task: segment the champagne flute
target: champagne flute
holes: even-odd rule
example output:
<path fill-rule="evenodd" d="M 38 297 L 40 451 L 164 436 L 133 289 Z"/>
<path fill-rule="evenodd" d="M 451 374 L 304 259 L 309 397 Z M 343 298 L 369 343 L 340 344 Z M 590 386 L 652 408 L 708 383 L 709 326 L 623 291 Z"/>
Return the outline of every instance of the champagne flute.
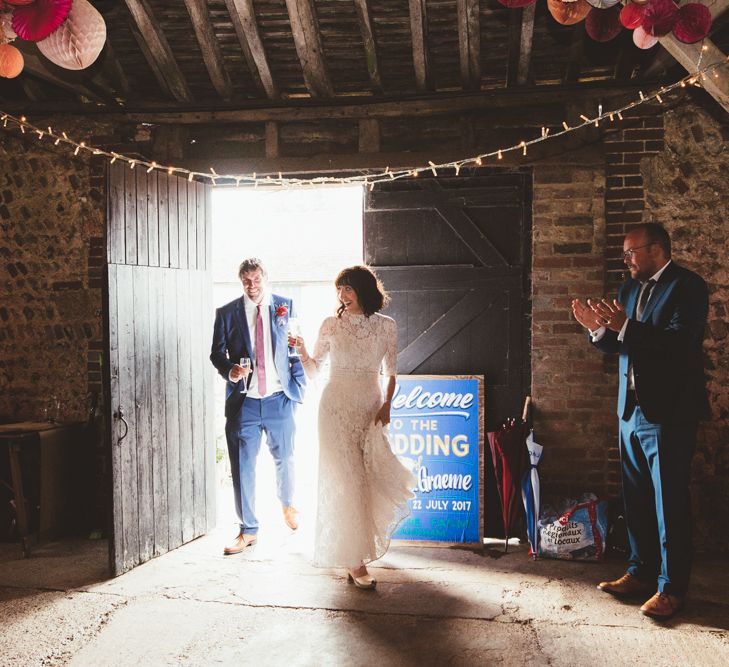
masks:
<path fill-rule="evenodd" d="M 244 369 L 251 369 L 251 359 L 247 357 L 241 357 L 239 365 Z M 240 393 L 247 394 L 247 388 L 248 374 L 241 379 L 242 383 Z"/>
<path fill-rule="evenodd" d="M 301 329 L 299 319 L 295 317 L 289 317 L 288 322 L 288 335 L 294 338 L 298 338 L 301 334 Z M 294 354 L 298 354 L 295 346 L 293 346 Z"/>

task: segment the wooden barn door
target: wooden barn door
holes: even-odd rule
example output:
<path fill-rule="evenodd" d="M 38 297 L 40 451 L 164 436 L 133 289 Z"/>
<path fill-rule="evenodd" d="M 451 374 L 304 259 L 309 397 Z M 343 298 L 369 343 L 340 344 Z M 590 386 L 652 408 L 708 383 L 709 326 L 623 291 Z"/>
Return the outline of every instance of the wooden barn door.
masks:
<path fill-rule="evenodd" d="M 484 169 L 454 177 L 424 177 L 381 184 L 366 196 L 364 219 L 365 260 L 377 270 L 393 300 L 386 312 L 398 321 L 398 371 L 402 374 L 483 374 L 485 378 L 485 428 L 490 431 L 504 418 L 521 414 L 523 400 L 530 387 L 530 319 L 529 282 L 531 235 L 531 172 L 490 172 Z M 498 501 L 493 494 L 493 472 L 487 455 L 485 510 L 486 533 L 496 535 L 499 529 Z"/>
<path fill-rule="evenodd" d="M 211 233 L 210 187 L 166 174 L 115 164 L 109 170 L 108 258 L 109 420 L 111 426 L 113 505 L 112 571 L 117 575 L 204 534 L 215 522 L 215 459 L 212 416 L 213 370 L 208 360 L 210 331 L 212 326 Z"/>

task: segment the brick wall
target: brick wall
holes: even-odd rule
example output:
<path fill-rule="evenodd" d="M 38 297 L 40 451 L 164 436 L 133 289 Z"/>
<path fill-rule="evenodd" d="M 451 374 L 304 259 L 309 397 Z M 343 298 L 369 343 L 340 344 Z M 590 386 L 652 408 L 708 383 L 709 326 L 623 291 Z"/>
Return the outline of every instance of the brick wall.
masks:
<path fill-rule="evenodd" d="M 533 287 L 532 380 L 537 440 L 545 446 L 544 458 L 539 467 L 547 497 L 578 496 L 587 490 L 600 494 L 616 491 L 617 480 L 615 463 L 605 453 L 615 436 L 614 404 L 616 392 L 615 375 L 606 369 L 603 357 L 589 346 L 583 330 L 571 317 L 570 304 L 573 297 L 583 298 L 602 294 L 604 288 L 605 210 L 605 160 L 601 148 L 563 155 L 555 163 L 536 165 L 534 173 L 533 238 Z"/>

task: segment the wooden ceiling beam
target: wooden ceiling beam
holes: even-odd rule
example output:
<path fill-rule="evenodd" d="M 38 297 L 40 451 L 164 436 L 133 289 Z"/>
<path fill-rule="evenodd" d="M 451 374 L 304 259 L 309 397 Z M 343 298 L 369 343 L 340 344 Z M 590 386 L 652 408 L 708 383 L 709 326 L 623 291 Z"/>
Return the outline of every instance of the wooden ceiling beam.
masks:
<path fill-rule="evenodd" d="M 659 39 L 662 46 L 690 73 L 695 72 L 699 69 L 716 64 L 726 64 L 727 56 L 710 40 L 704 40 L 703 43 L 687 44 L 680 42 L 671 35 L 668 35 Z M 725 110 L 729 112 L 729 73 L 725 67 L 718 67 L 712 72 L 701 76 L 701 85 Z"/>
<path fill-rule="evenodd" d="M 287 7 L 296 49 L 302 68 L 305 82 L 312 97 L 323 98 L 334 97 L 334 90 L 327 71 L 319 29 L 314 7 L 312 0 L 286 0 Z"/>
<path fill-rule="evenodd" d="M 213 29 L 206 0 L 185 0 L 185 2 L 202 55 L 204 63 L 214 87 L 222 99 L 230 100 L 233 94 L 233 86 L 225 67 L 219 43 Z"/>
<path fill-rule="evenodd" d="M 434 89 L 431 70 L 428 43 L 428 33 L 426 0 L 409 0 L 409 5 L 413 59 L 417 91 L 430 91 Z"/>
<path fill-rule="evenodd" d="M 480 14 L 480 5 L 479 0 L 457 0 L 457 9 L 461 84 L 464 90 L 480 90 L 481 82 L 481 71 Z"/>
<path fill-rule="evenodd" d="M 107 33 L 107 38 L 101 58 L 101 68 L 104 75 L 108 78 L 120 97 L 125 98 L 129 93 L 129 83 L 128 78 L 115 54 L 110 38 Z"/>
<path fill-rule="evenodd" d="M 250 70 L 257 84 L 268 99 L 274 100 L 280 98 L 280 93 L 273 77 L 258 26 L 252 0 L 225 0 L 231 18 L 240 44 Z"/>
<path fill-rule="evenodd" d="M 152 108 L 123 111 L 123 120 L 130 122 L 201 124 L 310 121 L 325 118 L 336 120 L 371 118 L 386 118 L 419 117 L 443 114 L 462 114 L 470 111 L 495 110 L 537 106 L 541 107 L 552 104 L 564 104 L 565 100 L 588 105 L 600 99 L 607 106 L 609 100 L 616 100 L 613 104 L 617 105 L 633 99 L 642 85 L 635 82 L 628 85 L 604 85 L 556 86 L 551 89 L 533 86 L 490 94 L 476 93 L 445 95 L 423 99 L 411 99 L 374 102 L 370 99 L 354 103 L 305 105 L 207 111 L 156 111 Z"/>
<path fill-rule="evenodd" d="M 375 39 L 373 30 L 369 0 L 354 0 L 355 8 L 357 15 L 363 42 L 368 73 L 372 89 L 374 93 L 382 93 L 383 90 Z"/>
<path fill-rule="evenodd" d="M 520 49 L 516 81 L 517 85 L 524 85 L 528 83 L 529 79 L 531 63 L 536 2 L 522 9 L 520 44 Z"/>
<path fill-rule="evenodd" d="M 124 0 L 134 22 L 136 30 L 134 34 L 139 36 L 139 45 L 162 87 L 169 92 L 172 97 L 181 102 L 191 102 L 193 98 L 187 82 L 176 61 L 162 29 L 152 12 L 146 0 Z"/>
<path fill-rule="evenodd" d="M 573 26 L 572 39 L 569 51 L 568 60 L 563 81 L 566 83 L 572 83 L 577 82 L 580 73 L 582 57 L 584 49 L 585 35 L 585 25 L 583 21 Z"/>
<path fill-rule="evenodd" d="M 81 96 L 95 102 L 108 102 L 113 99 L 111 93 L 106 96 L 72 78 L 74 75 L 66 79 L 56 74 L 46 65 L 44 60 L 38 55 L 37 47 L 33 44 L 16 40 L 15 44 L 23 54 L 24 62 L 24 73 L 34 77 L 72 94 L 76 97 Z"/>

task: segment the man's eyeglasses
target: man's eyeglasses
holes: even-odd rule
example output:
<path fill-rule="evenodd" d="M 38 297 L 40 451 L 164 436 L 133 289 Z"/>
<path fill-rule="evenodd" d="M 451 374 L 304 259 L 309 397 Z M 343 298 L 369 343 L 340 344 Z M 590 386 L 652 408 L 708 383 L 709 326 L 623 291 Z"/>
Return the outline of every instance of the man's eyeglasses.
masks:
<path fill-rule="evenodd" d="M 633 248 L 627 250 L 623 252 L 622 256 L 624 261 L 631 260 L 635 254 L 637 250 L 648 247 L 655 244 L 657 242 L 652 242 L 647 244 Z"/>

